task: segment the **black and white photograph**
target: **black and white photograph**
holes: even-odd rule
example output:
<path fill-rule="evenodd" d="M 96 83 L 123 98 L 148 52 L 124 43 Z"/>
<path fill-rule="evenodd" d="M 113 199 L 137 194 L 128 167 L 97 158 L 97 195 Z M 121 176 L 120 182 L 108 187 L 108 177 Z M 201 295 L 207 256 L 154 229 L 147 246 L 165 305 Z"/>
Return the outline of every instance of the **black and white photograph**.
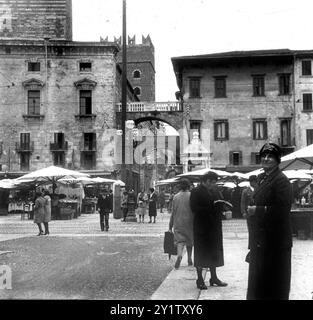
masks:
<path fill-rule="evenodd" d="M 111 316 L 192 316 L 208 315 L 209 301 L 278 300 L 313 300 L 313 294 L 313 42 L 310 38 L 313 4 L 311 0 L 235 0 L 0 0 L 0 302 L 17 301 L 106 301 L 105 314 Z"/>

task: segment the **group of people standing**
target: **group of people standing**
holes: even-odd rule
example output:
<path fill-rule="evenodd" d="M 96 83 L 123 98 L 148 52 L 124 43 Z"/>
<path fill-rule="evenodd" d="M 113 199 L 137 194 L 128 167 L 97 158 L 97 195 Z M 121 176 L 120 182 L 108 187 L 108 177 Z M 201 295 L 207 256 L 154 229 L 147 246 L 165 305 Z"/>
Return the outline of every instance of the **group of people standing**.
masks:
<path fill-rule="evenodd" d="M 158 196 L 156 193 L 154 188 L 150 188 L 148 194 L 143 190 L 140 191 L 136 197 L 132 189 L 128 192 L 125 190 L 122 195 L 121 205 L 123 213 L 123 217 L 122 221 L 126 221 L 127 215 L 131 205 L 133 207 L 132 209 L 136 210 L 139 219 L 139 223 L 143 223 L 148 210 L 149 222 L 147 223 L 156 223 L 157 209 Z"/>
<path fill-rule="evenodd" d="M 291 261 L 292 233 L 290 212 L 292 200 L 292 194 L 291 185 L 288 179 L 282 172 L 279 167 L 281 156 L 281 151 L 279 146 L 273 143 L 266 143 L 260 150 L 261 163 L 264 171 L 261 175 L 250 178 L 251 188 L 246 191 L 242 204 L 247 223 L 249 235 L 246 261 L 249 265 L 247 300 L 258 300 L 273 299 L 285 300 L 289 298 L 291 274 Z M 174 231 L 174 237 L 177 248 L 177 257 L 175 268 L 179 268 L 182 259 L 183 249 L 186 245 L 188 260 L 188 265 L 192 265 L 192 248 L 194 248 L 194 264 L 197 274 L 196 286 L 202 290 L 207 289 L 202 272 L 204 268 L 209 268 L 211 276 L 209 282 L 210 286 L 217 286 L 226 287 L 227 283 L 220 280 L 217 275 L 216 268 L 224 265 L 222 222 L 222 213 L 224 204 L 217 200 L 222 200 L 222 196 L 217 187 L 218 176 L 213 172 L 209 172 L 202 177 L 199 185 L 189 192 L 189 180 L 182 180 L 179 193 L 174 196 L 172 213 L 169 225 L 169 229 Z"/>
<path fill-rule="evenodd" d="M 34 208 L 34 223 L 36 223 L 39 229 L 39 233 L 37 234 L 38 236 L 45 235 L 49 235 L 49 223 L 51 220 L 51 198 L 48 190 L 44 190 L 42 191 L 38 191 L 36 192 L 36 196 Z M 44 226 L 44 232 L 42 228 L 42 227 L 42 223 Z"/>

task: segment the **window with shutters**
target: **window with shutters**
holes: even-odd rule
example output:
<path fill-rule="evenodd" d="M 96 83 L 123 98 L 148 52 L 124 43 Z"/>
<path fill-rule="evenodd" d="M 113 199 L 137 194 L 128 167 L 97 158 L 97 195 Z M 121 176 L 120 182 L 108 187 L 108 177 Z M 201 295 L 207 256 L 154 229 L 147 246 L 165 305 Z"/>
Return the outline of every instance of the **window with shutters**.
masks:
<path fill-rule="evenodd" d="M 65 165 L 65 153 L 60 151 L 61 152 L 53 152 L 53 162 L 55 166 L 60 166 L 64 167 Z"/>
<path fill-rule="evenodd" d="M 30 150 L 30 133 L 21 133 L 20 136 L 20 149 L 23 150 Z"/>
<path fill-rule="evenodd" d="M 215 120 L 214 123 L 214 139 L 217 141 L 229 140 L 229 127 L 228 120 Z"/>
<path fill-rule="evenodd" d="M 303 111 L 312 111 L 312 93 L 304 93 L 303 96 Z"/>
<path fill-rule="evenodd" d="M 200 98 L 200 77 L 191 77 L 193 78 L 189 78 L 189 97 L 192 98 Z"/>
<path fill-rule="evenodd" d="M 253 96 L 264 96 L 265 94 L 265 84 L 264 75 L 253 75 Z"/>
<path fill-rule="evenodd" d="M 80 115 L 91 115 L 92 113 L 92 91 L 90 90 L 80 90 Z"/>
<path fill-rule="evenodd" d="M 64 133 L 60 132 L 55 132 L 54 135 L 54 143 L 61 149 L 63 147 L 64 143 Z"/>
<path fill-rule="evenodd" d="M 230 151 L 229 156 L 230 165 L 236 166 L 241 165 L 242 165 L 242 151 Z"/>
<path fill-rule="evenodd" d="M 257 119 L 253 120 L 253 139 L 256 140 L 262 140 L 267 139 L 267 121 L 264 119 Z"/>
<path fill-rule="evenodd" d="M 96 152 L 97 148 L 96 147 L 96 133 L 84 133 L 83 139 L 83 148 L 81 154 L 81 164 L 82 168 L 89 170 L 97 168 L 96 167 Z"/>
<path fill-rule="evenodd" d="M 302 63 L 302 75 L 312 75 L 311 60 L 303 60 Z"/>
<path fill-rule="evenodd" d="M 84 150 L 87 151 L 95 151 L 96 149 L 96 133 L 84 133 Z"/>
<path fill-rule="evenodd" d="M 313 129 L 307 129 L 306 132 L 307 145 L 309 145 L 313 144 Z"/>
<path fill-rule="evenodd" d="M 40 115 L 40 90 L 29 90 L 28 93 L 28 115 Z"/>
<path fill-rule="evenodd" d="M 280 74 L 279 77 L 279 94 L 282 95 L 289 95 L 290 93 L 290 74 Z"/>
<path fill-rule="evenodd" d="M 87 170 L 91 170 L 96 168 L 96 157 L 95 153 L 87 152 L 83 152 L 81 155 L 81 164 L 82 168 L 83 168 Z"/>
<path fill-rule="evenodd" d="M 251 155 L 251 164 L 261 164 L 261 159 L 260 154 L 256 152 L 252 152 Z"/>
<path fill-rule="evenodd" d="M 226 96 L 226 76 L 217 76 L 219 77 L 215 77 L 215 98 L 225 98 Z"/>
<path fill-rule="evenodd" d="M 90 62 L 80 62 L 79 65 L 79 71 L 82 72 L 91 72 L 92 70 L 92 63 Z"/>
<path fill-rule="evenodd" d="M 39 72 L 40 70 L 40 62 L 28 62 L 28 71 L 31 72 Z"/>
<path fill-rule="evenodd" d="M 281 135 L 280 142 L 281 146 L 291 146 L 291 119 L 289 118 L 287 119 L 282 119 L 280 122 Z"/>
<path fill-rule="evenodd" d="M 23 152 L 21 153 L 20 154 L 20 170 L 23 171 L 29 171 L 30 167 L 30 153 Z"/>

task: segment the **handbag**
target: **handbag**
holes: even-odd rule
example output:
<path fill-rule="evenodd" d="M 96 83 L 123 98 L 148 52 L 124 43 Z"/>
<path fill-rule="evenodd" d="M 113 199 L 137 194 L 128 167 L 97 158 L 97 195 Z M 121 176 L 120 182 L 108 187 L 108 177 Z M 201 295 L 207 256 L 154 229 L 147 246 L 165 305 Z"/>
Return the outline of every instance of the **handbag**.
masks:
<path fill-rule="evenodd" d="M 177 247 L 174 242 L 174 235 L 172 232 L 168 231 L 167 230 L 164 234 L 164 241 L 163 245 L 164 249 L 164 253 L 167 253 L 169 256 L 169 260 L 171 257 L 171 255 L 177 255 Z"/>

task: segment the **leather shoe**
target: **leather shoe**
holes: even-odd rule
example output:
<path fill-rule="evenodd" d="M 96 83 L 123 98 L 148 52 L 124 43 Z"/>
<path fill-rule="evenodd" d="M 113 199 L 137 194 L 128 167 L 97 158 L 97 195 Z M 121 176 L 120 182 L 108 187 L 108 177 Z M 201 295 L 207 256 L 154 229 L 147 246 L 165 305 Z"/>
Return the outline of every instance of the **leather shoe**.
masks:
<path fill-rule="evenodd" d="M 179 269 L 181 263 L 182 257 L 180 256 L 178 256 L 175 264 L 175 269 Z"/>
<path fill-rule="evenodd" d="M 206 290 L 208 289 L 203 280 L 201 280 L 197 279 L 196 282 L 197 288 L 201 290 Z"/>
<path fill-rule="evenodd" d="M 209 282 L 210 282 L 210 286 L 214 286 L 215 285 L 220 287 L 224 287 L 228 285 L 227 283 L 220 281 L 222 280 L 217 279 L 213 279 L 211 278 Z"/>

